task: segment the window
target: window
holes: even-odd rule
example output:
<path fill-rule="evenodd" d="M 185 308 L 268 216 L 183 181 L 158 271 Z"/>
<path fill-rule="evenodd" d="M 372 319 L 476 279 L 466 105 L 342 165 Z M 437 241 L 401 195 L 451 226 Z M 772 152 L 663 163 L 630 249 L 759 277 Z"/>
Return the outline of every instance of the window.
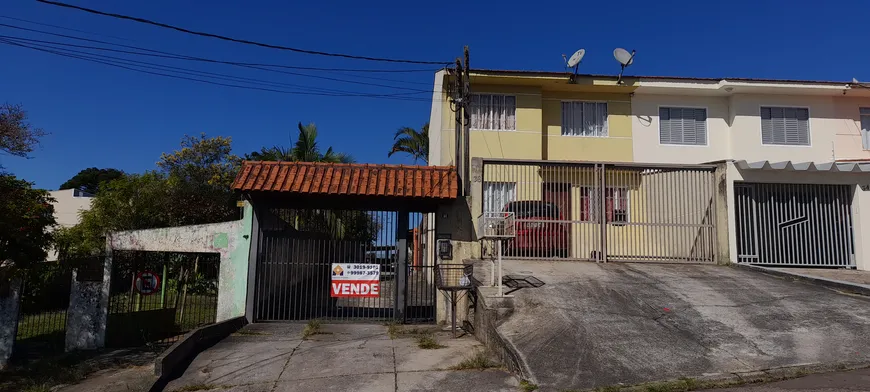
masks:
<path fill-rule="evenodd" d="M 485 182 L 483 195 L 484 197 L 484 212 L 497 212 L 502 211 L 507 203 L 516 200 L 516 183 L 500 182 Z"/>
<path fill-rule="evenodd" d="M 866 150 L 870 150 L 870 108 L 860 108 L 861 133 L 863 149 Z"/>
<path fill-rule="evenodd" d="M 505 95 L 481 94 L 472 94 L 471 111 L 471 128 L 479 130 L 516 130 L 516 97 Z"/>
<path fill-rule="evenodd" d="M 687 108 L 663 107 L 659 109 L 659 120 L 660 144 L 693 145 L 707 145 L 707 131 L 706 122 L 707 118 L 706 109 L 702 108 Z"/>
<path fill-rule="evenodd" d="M 607 222 L 616 223 L 628 223 L 630 219 L 628 189 L 620 187 L 607 187 L 605 193 L 605 207 Z M 599 221 L 601 207 L 599 202 L 600 198 L 600 188 L 584 187 L 581 192 L 581 221 L 586 221 L 595 222 Z"/>
<path fill-rule="evenodd" d="M 809 121 L 809 111 L 805 108 L 773 107 L 761 107 L 761 114 L 762 143 L 770 145 L 810 145 L 808 119 Z"/>
<path fill-rule="evenodd" d="M 575 102 L 567 101 L 562 103 L 562 135 L 571 136 L 605 137 L 608 135 L 607 112 L 607 104 L 602 102 Z"/>

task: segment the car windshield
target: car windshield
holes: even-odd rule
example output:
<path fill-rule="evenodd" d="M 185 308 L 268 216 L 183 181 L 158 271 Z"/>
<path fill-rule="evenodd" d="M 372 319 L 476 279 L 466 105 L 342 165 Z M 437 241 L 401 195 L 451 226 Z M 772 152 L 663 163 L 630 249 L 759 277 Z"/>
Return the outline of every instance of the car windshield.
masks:
<path fill-rule="evenodd" d="M 509 203 L 505 208 L 505 212 L 514 212 L 517 219 L 518 218 L 540 217 L 555 218 L 559 219 L 559 212 L 557 207 L 551 203 L 536 201 L 521 201 Z"/>

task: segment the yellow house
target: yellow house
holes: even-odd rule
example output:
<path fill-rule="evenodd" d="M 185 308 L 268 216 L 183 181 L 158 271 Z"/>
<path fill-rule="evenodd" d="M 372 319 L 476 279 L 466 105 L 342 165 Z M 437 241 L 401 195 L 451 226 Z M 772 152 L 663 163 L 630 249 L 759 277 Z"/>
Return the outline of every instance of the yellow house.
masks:
<path fill-rule="evenodd" d="M 487 70 L 473 70 L 470 75 L 471 98 L 468 128 L 468 155 L 456 152 L 457 139 L 462 144 L 450 91 L 454 83 L 453 76 L 445 70 L 436 74 L 430 129 L 430 165 L 456 165 L 470 183 L 475 176 L 471 160 L 481 162 L 479 188 L 468 188 L 472 218 L 476 219 L 484 213 L 508 210 L 510 202 L 525 202 L 529 205 L 557 206 L 551 216 L 526 219 L 516 227 L 550 227 L 532 234 L 538 238 L 516 238 L 512 243 L 521 249 L 512 256 L 521 257 L 561 256 L 576 259 L 601 259 L 601 252 L 608 252 L 608 259 L 647 259 L 712 260 L 712 187 L 712 173 L 707 167 L 695 178 L 683 169 L 679 172 L 647 166 L 609 165 L 605 175 L 601 162 L 633 163 L 632 118 L 631 98 L 639 82 L 626 77 L 620 84 L 615 76 L 577 75 L 572 82 L 567 73 Z M 672 202 L 676 193 L 694 196 L 680 196 L 682 204 L 677 209 Z"/>

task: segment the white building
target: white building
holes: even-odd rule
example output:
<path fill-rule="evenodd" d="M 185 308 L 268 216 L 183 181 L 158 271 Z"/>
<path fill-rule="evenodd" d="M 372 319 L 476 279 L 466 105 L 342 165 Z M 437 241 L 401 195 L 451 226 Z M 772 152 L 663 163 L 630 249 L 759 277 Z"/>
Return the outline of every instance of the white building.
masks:
<path fill-rule="evenodd" d="M 77 189 L 63 189 L 65 190 L 49 191 L 50 196 L 55 199 L 54 206 L 54 214 L 58 227 L 72 227 L 79 223 L 81 211 L 90 209 L 93 195 Z M 57 254 L 55 250 L 50 250 L 48 256 L 47 260 L 52 261 L 57 259 Z"/>

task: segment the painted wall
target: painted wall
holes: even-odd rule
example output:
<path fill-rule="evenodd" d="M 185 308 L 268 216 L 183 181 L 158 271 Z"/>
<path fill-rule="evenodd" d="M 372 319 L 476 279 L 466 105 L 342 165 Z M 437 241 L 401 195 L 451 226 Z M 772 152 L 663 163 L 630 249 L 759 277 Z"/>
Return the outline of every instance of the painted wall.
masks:
<path fill-rule="evenodd" d="M 631 99 L 629 94 L 552 91 L 544 91 L 542 114 L 544 134 L 542 158 L 547 160 L 600 161 L 612 161 L 629 162 L 633 161 L 632 144 Z M 608 116 L 608 137 L 590 137 L 562 135 L 562 101 L 582 101 L 607 102 Z"/>
<path fill-rule="evenodd" d="M 79 223 L 79 215 L 82 210 L 90 210 L 91 204 L 93 198 L 85 195 L 74 189 L 64 189 L 66 190 L 50 191 L 49 194 L 56 200 L 53 204 L 55 210 L 54 215 L 59 227 L 72 227 Z M 51 261 L 57 260 L 57 252 L 51 248 L 48 252 L 46 260 Z"/>
<path fill-rule="evenodd" d="M 632 129 L 633 154 L 635 162 L 654 163 L 680 163 L 693 164 L 717 161 L 726 159 L 730 157 L 730 129 L 729 98 L 723 97 L 636 94 L 632 100 Z M 707 145 L 702 146 L 664 145 L 660 143 L 660 133 L 659 110 L 661 106 L 670 107 L 699 107 L 707 109 Z"/>
<path fill-rule="evenodd" d="M 835 97 L 835 115 L 838 120 L 836 126 L 833 130 L 834 134 L 834 152 L 837 159 L 866 159 L 870 160 L 870 151 L 864 149 L 861 136 L 860 108 L 870 108 L 870 98 L 850 97 Z"/>
<path fill-rule="evenodd" d="M 115 250 L 129 250 L 173 252 L 220 253 L 217 322 L 245 315 L 245 303 L 247 291 L 248 267 L 253 211 L 250 203 L 246 202 L 244 209 L 244 219 L 237 221 L 209 224 L 112 233 L 109 239 L 111 248 Z"/>

